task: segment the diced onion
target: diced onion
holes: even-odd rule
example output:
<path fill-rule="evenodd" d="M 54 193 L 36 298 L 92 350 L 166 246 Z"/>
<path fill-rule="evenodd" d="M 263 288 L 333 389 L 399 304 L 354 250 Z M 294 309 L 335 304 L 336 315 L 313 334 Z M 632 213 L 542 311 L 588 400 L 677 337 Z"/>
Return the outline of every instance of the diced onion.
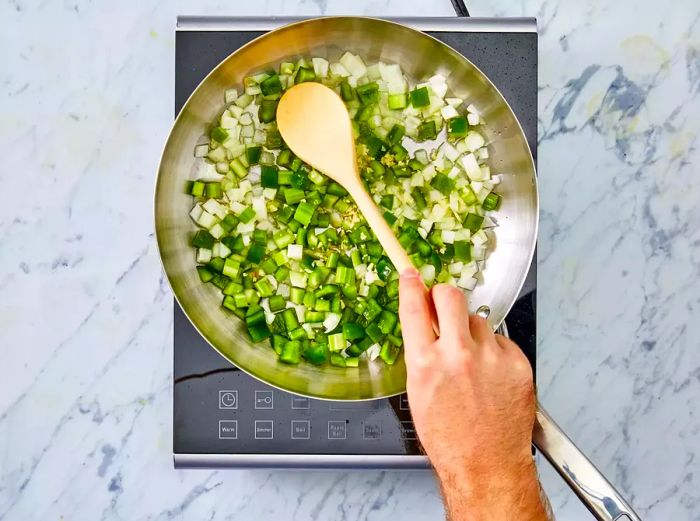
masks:
<path fill-rule="evenodd" d="M 303 249 L 302 245 L 293 244 L 288 245 L 287 254 L 288 258 L 297 260 L 301 260 L 303 256 Z"/>
<path fill-rule="evenodd" d="M 200 217 L 204 211 L 201 206 L 200 204 L 196 204 L 191 210 L 189 214 L 192 220 L 196 223 L 198 223 Z"/>
<path fill-rule="evenodd" d="M 318 57 L 312 58 L 312 62 L 314 70 L 316 76 L 322 78 L 326 78 L 328 75 L 329 63 L 326 59 Z"/>
<path fill-rule="evenodd" d="M 380 345 L 376 343 L 374 343 L 365 351 L 366 355 L 369 359 L 373 361 L 377 359 L 379 356 L 381 349 Z"/>
<path fill-rule="evenodd" d="M 330 71 L 331 75 L 341 77 L 346 77 L 350 76 L 350 72 L 339 62 L 335 62 L 330 65 Z"/>
<path fill-rule="evenodd" d="M 340 58 L 340 62 L 350 74 L 352 76 L 359 78 L 363 77 L 366 73 L 367 69 L 363 61 L 360 57 L 349 52 L 347 52 Z"/>
<path fill-rule="evenodd" d="M 419 270 L 422 277 L 426 285 L 431 285 L 435 278 L 436 271 L 434 266 L 431 264 L 424 264 Z"/>
<path fill-rule="evenodd" d="M 225 102 L 226 104 L 230 104 L 234 102 L 238 97 L 238 90 L 235 88 L 230 88 L 225 91 Z"/>
<path fill-rule="evenodd" d="M 453 106 L 449 105 L 445 105 L 445 106 L 441 108 L 441 114 L 444 119 L 447 120 L 460 116 L 458 112 Z"/>
<path fill-rule="evenodd" d="M 203 248 L 197 248 L 196 262 L 200 264 L 204 264 L 208 263 L 211 259 L 213 255 L 213 251 L 209 249 Z M 214 247 L 215 246 L 220 243 L 215 243 Z"/>
<path fill-rule="evenodd" d="M 340 314 L 334 313 L 328 313 L 323 323 L 324 328 L 326 333 L 333 331 L 339 324 L 342 317 Z"/>
<path fill-rule="evenodd" d="M 307 280 L 307 275 L 301 272 L 291 271 L 289 277 L 290 275 L 290 282 L 293 287 L 301 288 L 305 288 Z"/>
<path fill-rule="evenodd" d="M 473 153 L 468 153 L 461 156 L 458 161 L 469 177 L 472 179 L 481 177 L 481 171 L 477 161 Z"/>

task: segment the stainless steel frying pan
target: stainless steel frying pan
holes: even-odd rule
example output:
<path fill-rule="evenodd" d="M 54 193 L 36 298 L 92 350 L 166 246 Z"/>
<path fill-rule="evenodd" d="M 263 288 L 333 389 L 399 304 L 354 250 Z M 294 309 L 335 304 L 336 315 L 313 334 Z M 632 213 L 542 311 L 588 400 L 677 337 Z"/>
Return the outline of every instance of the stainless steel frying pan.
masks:
<path fill-rule="evenodd" d="M 483 304 L 490 307 L 489 321 L 494 328 L 505 318 L 520 290 L 531 261 L 537 233 L 538 203 L 535 170 L 529 148 L 520 126 L 505 100 L 491 82 L 471 63 L 453 49 L 425 34 L 391 22 L 355 17 L 315 19 L 289 25 L 268 33 L 231 54 L 204 79 L 183 107 L 169 136 L 160 165 L 155 201 L 156 233 L 164 268 L 177 298 L 185 313 L 200 332 L 221 354 L 242 369 L 270 384 L 289 391 L 319 398 L 342 400 L 375 399 L 405 392 L 406 375 L 403 360 L 392 366 L 370 366 L 348 369 L 303 364 L 291 367 L 279 363 L 271 350 L 251 344 L 243 323 L 220 308 L 220 291 L 199 281 L 189 240 L 194 229 L 188 214 L 193 201 L 182 192 L 185 181 L 195 175 L 194 145 L 207 133 L 209 125 L 223 110 L 223 90 L 243 81 L 244 76 L 289 58 L 314 55 L 336 60 L 346 49 L 358 53 L 368 61 L 381 60 L 400 64 L 408 76 L 423 80 L 439 72 L 446 77 L 454 95 L 467 99 L 477 107 L 488 123 L 483 130 L 489 145 L 492 169 L 503 177 L 498 189 L 504 201 L 498 213 L 497 243 L 489 255 L 483 275 L 484 283 L 477 286 L 471 297 L 473 311 Z"/>
<path fill-rule="evenodd" d="M 473 291 L 470 299 L 473 312 L 481 306 L 489 306 L 489 323 L 495 328 L 502 322 L 517 297 L 531 262 L 537 235 L 538 215 L 538 195 L 533 161 L 520 125 L 502 95 L 483 73 L 455 50 L 423 33 L 388 21 L 355 17 L 335 17 L 309 20 L 289 25 L 268 33 L 236 51 L 215 68 L 196 89 L 179 114 L 166 144 L 159 170 L 155 200 L 156 233 L 163 265 L 178 302 L 195 327 L 220 354 L 251 375 L 284 390 L 317 398 L 340 400 L 357 400 L 381 398 L 405 392 L 406 370 L 402 360 L 391 366 L 369 364 L 356 368 L 317 367 L 307 364 L 292 367 L 279 364 L 273 350 L 251 344 L 242 322 L 220 309 L 220 291 L 201 283 L 194 268 L 194 253 L 188 242 L 194 228 L 188 215 L 192 202 L 182 189 L 186 180 L 195 176 L 194 147 L 208 131 L 208 125 L 221 113 L 223 92 L 232 85 L 241 84 L 245 76 L 286 59 L 302 56 L 322 56 L 334 61 L 347 49 L 358 53 L 368 61 L 380 60 L 400 64 L 407 75 L 419 81 L 439 72 L 446 77 L 453 95 L 466 99 L 477 107 L 488 124 L 482 129 L 489 144 L 492 169 L 502 175 L 499 190 L 504 202 L 497 214 L 498 226 L 495 246 L 490 253 L 483 274 L 484 282 Z M 586 501 L 593 512 L 606 512 L 607 506 L 596 507 L 598 493 L 613 502 L 619 513 L 631 511 L 593 466 L 578 452 L 577 468 L 566 468 L 571 460 L 564 450 L 575 448 L 541 410 L 535 434 L 535 443 L 568 481 Z M 577 472 L 592 471 L 600 479 L 593 490 L 585 489 Z M 609 515 L 599 519 L 617 519 Z"/>

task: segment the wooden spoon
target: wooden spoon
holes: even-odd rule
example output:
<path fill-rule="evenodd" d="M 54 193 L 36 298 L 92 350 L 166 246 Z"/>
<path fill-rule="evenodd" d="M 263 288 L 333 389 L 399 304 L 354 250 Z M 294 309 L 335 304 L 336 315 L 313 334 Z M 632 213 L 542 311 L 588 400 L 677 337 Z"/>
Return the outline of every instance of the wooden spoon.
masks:
<path fill-rule="evenodd" d="M 412 263 L 372 198 L 365 189 L 361 181 L 356 159 L 355 147 L 350 117 L 343 101 L 333 90 L 319 83 L 308 82 L 296 85 L 286 91 L 279 102 L 276 116 L 278 128 L 285 142 L 297 156 L 344 187 L 354 200 L 399 273 L 412 267 Z"/>

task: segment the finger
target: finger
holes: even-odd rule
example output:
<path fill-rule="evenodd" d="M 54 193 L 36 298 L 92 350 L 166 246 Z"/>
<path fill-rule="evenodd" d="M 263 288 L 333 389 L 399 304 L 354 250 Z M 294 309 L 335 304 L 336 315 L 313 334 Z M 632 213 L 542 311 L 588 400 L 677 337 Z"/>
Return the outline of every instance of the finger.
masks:
<path fill-rule="evenodd" d="M 451 338 L 455 338 L 459 337 L 467 339 L 471 339 L 471 335 L 469 330 L 468 309 L 466 298 L 462 291 L 455 287 L 445 284 L 438 284 L 432 288 L 431 295 L 435 308 L 441 337 Z M 454 342 L 447 342 L 447 345 L 452 345 Z"/>
<path fill-rule="evenodd" d="M 478 315 L 471 315 L 469 318 L 469 326 L 472 337 L 477 344 L 480 345 L 493 344 L 492 339 L 493 341 L 494 334 L 486 319 Z"/>
<path fill-rule="evenodd" d="M 433 343 L 436 339 L 432 324 L 430 307 L 425 287 L 418 271 L 414 269 L 407 269 L 401 275 L 399 281 L 399 313 L 406 352 L 408 357 L 418 354 L 421 349 Z"/>

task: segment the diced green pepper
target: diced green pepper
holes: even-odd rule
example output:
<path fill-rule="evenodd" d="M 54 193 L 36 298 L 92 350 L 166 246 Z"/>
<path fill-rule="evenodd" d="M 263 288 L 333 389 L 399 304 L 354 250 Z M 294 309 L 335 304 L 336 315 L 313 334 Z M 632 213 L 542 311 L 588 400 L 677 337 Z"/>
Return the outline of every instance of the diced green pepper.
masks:
<path fill-rule="evenodd" d="M 259 108 L 258 115 L 259 120 L 264 123 L 268 123 L 274 121 L 276 118 L 276 113 L 278 104 L 278 100 L 268 100 L 264 99 L 261 103 Z"/>
<path fill-rule="evenodd" d="M 400 352 L 400 348 L 399 348 L 388 341 L 385 341 L 381 347 L 379 357 L 388 365 L 393 365 L 397 359 Z"/>
<path fill-rule="evenodd" d="M 437 130 L 436 125 L 434 120 L 430 120 L 422 123 L 418 126 L 417 131 L 417 137 L 419 141 L 431 140 L 437 138 Z"/>
<path fill-rule="evenodd" d="M 296 341 L 292 340 L 285 343 L 282 347 L 281 351 L 279 355 L 279 360 L 284 363 L 297 365 L 300 361 L 301 355 L 301 342 L 297 340 Z"/>
<path fill-rule="evenodd" d="M 367 306 L 363 314 L 364 318 L 369 322 L 371 322 L 381 314 L 382 308 L 377 301 L 373 298 L 369 298 L 367 301 Z"/>
<path fill-rule="evenodd" d="M 266 188 L 278 188 L 279 184 L 278 179 L 278 170 L 275 166 L 267 165 L 263 165 L 261 168 L 261 185 Z"/>
<path fill-rule="evenodd" d="M 344 101 L 352 101 L 355 97 L 355 90 L 350 85 L 347 80 L 344 80 L 340 83 L 341 97 Z"/>
<path fill-rule="evenodd" d="M 230 233 L 238 224 L 239 220 L 235 215 L 231 214 L 227 214 L 221 222 L 219 223 L 226 233 Z"/>
<path fill-rule="evenodd" d="M 405 134 L 405 127 L 399 124 L 395 124 L 387 134 L 387 140 L 389 144 L 393 144 L 400 143 L 402 139 Z"/>
<path fill-rule="evenodd" d="M 487 211 L 492 211 L 496 210 L 500 207 L 501 199 L 500 195 L 492 192 L 487 195 L 482 204 L 482 207 Z"/>
<path fill-rule="evenodd" d="M 248 223 L 252 220 L 253 220 L 256 215 L 256 214 L 255 210 L 251 207 L 247 207 L 239 216 L 240 221 L 244 223 Z"/>
<path fill-rule="evenodd" d="M 262 153 L 262 146 L 250 146 L 246 148 L 245 154 L 249 165 L 253 165 L 258 164 Z"/>
<path fill-rule="evenodd" d="M 359 324 L 351 322 L 347 322 L 343 324 L 343 335 L 345 339 L 351 341 L 363 338 L 365 334 L 364 330 Z"/>
<path fill-rule="evenodd" d="M 376 323 L 373 322 L 368 324 L 365 330 L 366 334 L 373 341 L 371 342 L 377 343 L 381 341 L 384 336 L 384 334 Z"/>
<path fill-rule="evenodd" d="M 265 323 L 261 323 L 254 326 L 248 326 L 248 331 L 254 343 L 256 343 L 270 337 L 271 333 L 269 329 Z"/>
<path fill-rule="evenodd" d="M 466 217 L 463 222 L 463 226 L 467 229 L 472 233 L 476 233 L 481 227 L 484 221 L 484 217 L 480 215 L 472 213 L 468 213 Z"/>
<path fill-rule="evenodd" d="M 304 82 L 312 81 L 316 80 L 316 76 L 313 68 L 300 67 L 297 72 L 294 79 L 294 83 L 297 84 Z"/>
<path fill-rule="evenodd" d="M 335 353 L 331 353 L 330 356 L 330 364 L 333 366 L 342 367 L 346 367 L 346 364 L 345 359 L 341 354 Z"/>
<path fill-rule="evenodd" d="M 329 359 L 330 354 L 328 348 L 327 344 L 316 343 L 312 343 L 303 351 L 302 356 L 310 363 L 316 365 L 321 365 L 326 363 Z"/>
<path fill-rule="evenodd" d="M 192 239 L 192 246 L 199 248 L 205 248 L 210 249 L 214 246 L 215 241 L 214 237 L 206 230 L 198 230 L 195 234 Z"/>
<path fill-rule="evenodd" d="M 265 253 L 265 247 L 260 244 L 255 243 L 250 246 L 246 259 L 251 262 L 256 264 L 261 261 Z"/>
<path fill-rule="evenodd" d="M 452 179 L 447 176 L 443 174 L 438 173 L 433 178 L 431 182 L 431 186 L 442 193 L 443 195 L 448 196 L 452 191 L 454 189 L 455 183 Z"/>
<path fill-rule="evenodd" d="M 428 88 L 424 86 L 410 91 L 410 97 L 412 106 L 417 108 L 424 107 L 430 105 L 430 97 Z"/>
<path fill-rule="evenodd" d="M 276 74 L 267 78 L 260 83 L 260 87 L 261 91 L 264 96 L 278 94 L 282 91 L 282 87 L 279 76 Z"/>
<path fill-rule="evenodd" d="M 396 314 L 392 313 L 393 312 L 387 310 L 383 310 L 380 315 L 378 322 L 378 326 L 382 333 L 387 334 L 392 332 L 398 320 Z"/>
<path fill-rule="evenodd" d="M 459 261 L 466 262 L 471 262 L 471 243 L 468 241 L 455 241 L 453 247 L 454 245 L 454 258 Z"/>
<path fill-rule="evenodd" d="M 448 121 L 448 137 L 453 138 L 462 138 L 466 136 L 468 129 L 468 123 L 466 118 L 462 116 L 457 117 L 453 118 Z"/>
<path fill-rule="evenodd" d="M 373 104 L 378 101 L 379 95 L 378 84 L 375 82 L 371 82 L 363 85 L 359 85 L 356 89 L 356 93 L 360 100 L 363 105 Z"/>

